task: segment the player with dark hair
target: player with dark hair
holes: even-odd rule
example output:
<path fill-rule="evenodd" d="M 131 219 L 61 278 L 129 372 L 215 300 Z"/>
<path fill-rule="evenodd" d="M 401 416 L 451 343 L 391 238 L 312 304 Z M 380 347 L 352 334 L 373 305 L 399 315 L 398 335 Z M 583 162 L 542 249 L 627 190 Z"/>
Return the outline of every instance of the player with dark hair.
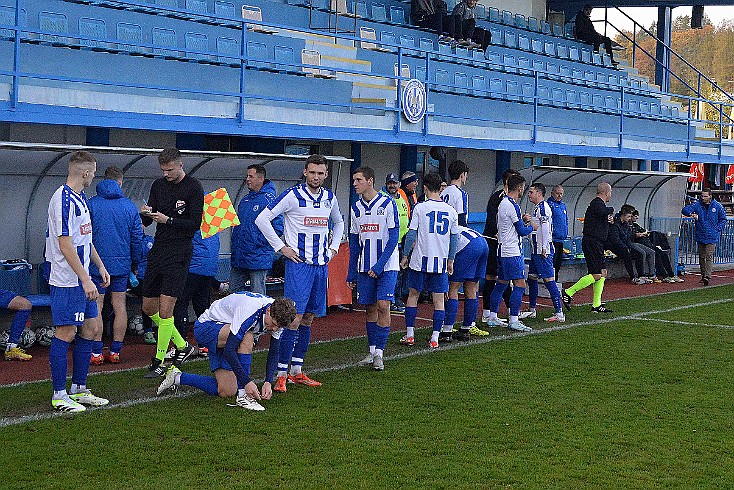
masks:
<path fill-rule="evenodd" d="M 53 389 L 52 406 L 55 410 L 66 412 L 80 412 L 86 409 L 84 405 L 97 406 L 107 405 L 108 400 L 93 395 L 86 385 L 93 340 L 96 335 L 98 310 L 96 300 L 99 293 L 89 274 L 89 264 L 91 260 L 97 266 L 103 288 L 109 285 L 110 277 L 92 242 L 92 224 L 87 200 L 83 190 L 93 182 L 96 169 L 96 160 L 89 152 L 79 151 L 71 155 L 66 183 L 57 189 L 51 198 L 48 209 L 48 226 L 46 238 L 46 261 L 50 263 L 49 279 L 52 317 L 56 332 L 50 346 L 49 359 Z M 72 384 L 68 394 L 66 388 L 68 350 L 74 340 Z"/>
<path fill-rule="evenodd" d="M 462 160 L 456 160 L 450 164 L 448 171 L 451 180 L 451 184 L 441 191 L 440 198 L 455 209 L 459 218 L 459 224 L 466 227 L 469 209 L 468 202 L 468 194 L 463 188 L 466 184 L 469 168 Z"/>
<path fill-rule="evenodd" d="M 425 290 L 431 292 L 434 306 L 432 335 L 428 345 L 432 349 L 438 348 L 439 335 L 445 318 L 444 297 L 449 288 L 448 277 L 453 271 L 459 232 L 458 217 L 455 210 L 440 199 L 441 176 L 436 173 L 429 173 L 423 177 L 423 186 L 426 199 L 414 207 L 409 228 L 405 241 L 405 250 L 407 254 L 400 263 L 403 268 L 409 265 L 408 276 L 409 295 L 406 303 L 405 320 L 407 332 L 400 342 L 405 345 L 415 345 L 414 330 L 419 294 Z"/>
<path fill-rule="evenodd" d="M 328 163 L 325 157 L 320 155 L 310 155 L 306 161 L 303 173 L 307 181 L 285 191 L 256 218 L 255 223 L 275 251 L 279 251 L 286 259 L 284 286 L 284 295 L 294 300 L 297 312 L 295 318 L 283 333 L 280 342 L 278 374 L 274 388 L 275 392 L 286 392 L 286 375 L 290 363 L 290 381 L 307 386 L 321 386 L 319 382 L 313 380 L 301 371 L 310 341 L 311 326 L 314 316 L 323 316 L 326 310 L 327 264 L 337 253 L 344 230 L 344 224 L 334 192 L 322 186 L 328 175 Z M 272 222 L 281 213 L 284 218 L 284 243 L 274 230 Z M 330 224 L 333 228 L 329 240 Z"/>
<path fill-rule="evenodd" d="M 361 166 L 353 174 L 353 187 L 360 198 L 351 207 L 351 227 L 349 236 L 350 252 L 350 261 L 347 283 L 351 289 L 357 288 L 357 301 L 366 306 L 366 325 L 369 353 L 359 364 L 364 365 L 371 364 L 375 370 L 382 371 L 384 367 L 383 357 L 390 329 L 390 306 L 393 299 L 399 266 L 398 240 L 400 227 L 397 206 L 394 200 L 388 196 L 377 192 L 374 186 L 375 171 L 369 167 Z"/>
<path fill-rule="evenodd" d="M 193 234 L 200 229 L 204 198 L 203 187 L 198 180 L 185 173 L 181 153 L 175 148 L 168 148 L 159 153 L 158 160 L 163 176 L 153 182 L 148 203 L 141 211 L 143 224 L 147 226 L 157 222 L 154 244 L 149 253 L 143 293 L 143 310 L 158 326 L 157 349 L 146 376 L 152 378 L 165 375 L 163 361 L 171 339 L 176 347 L 172 363 L 178 366 L 194 352 L 194 348 L 188 344 L 175 327 L 173 315 L 176 300 L 185 286 L 193 250 Z"/>
<path fill-rule="evenodd" d="M 236 396 L 236 406 L 255 411 L 265 410 L 257 401 L 271 398 L 273 377 L 276 366 L 280 330 L 291 323 L 296 314 L 294 303 L 288 298 L 275 299 L 256 293 L 243 292 L 231 294 L 214 302 L 196 321 L 194 331 L 197 343 L 208 348 L 210 369 L 214 376 L 208 376 L 181 372 L 174 364 L 169 368 L 166 377 L 157 390 L 158 396 L 169 389 L 174 389 L 180 385 L 195 387 L 211 395 L 226 398 Z M 260 391 L 250 377 L 253 347 L 264 332 L 271 332 L 271 339 L 265 380 Z"/>
<path fill-rule="evenodd" d="M 11 291 L 0 289 L 0 308 L 16 312 L 11 323 L 10 328 L 9 335 L 4 355 L 5 360 L 10 361 L 30 361 L 33 357 L 26 353 L 25 350 L 19 347 L 20 337 L 30 318 L 32 306 L 29 300 Z"/>

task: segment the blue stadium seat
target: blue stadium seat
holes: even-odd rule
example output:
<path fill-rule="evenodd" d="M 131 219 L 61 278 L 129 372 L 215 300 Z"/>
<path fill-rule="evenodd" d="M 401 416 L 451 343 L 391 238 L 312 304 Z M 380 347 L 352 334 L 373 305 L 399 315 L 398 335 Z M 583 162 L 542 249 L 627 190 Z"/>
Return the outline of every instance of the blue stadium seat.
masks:
<path fill-rule="evenodd" d="M 547 35 L 549 35 L 552 33 L 550 24 L 546 21 L 541 21 L 540 25 L 541 29 L 541 32 Z"/>
<path fill-rule="evenodd" d="M 198 13 L 206 14 L 208 13 L 206 0 L 186 0 L 185 5 L 187 10 Z"/>
<path fill-rule="evenodd" d="M 537 37 L 532 37 L 531 40 L 531 50 L 536 53 L 543 53 L 543 43 L 541 39 Z"/>
<path fill-rule="evenodd" d="M 562 43 L 557 43 L 556 47 L 557 57 L 563 59 L 568 59 L 569 57 L 569 49 L 567 45 Z"/>
<path fill-rule="evenodd" d="M 619 76 L 613 73 L 608 75 L 608 83 L 613 86 L 619 85 L 620 84 L 620 80 Z"/>
<path fill-rule="evenodd" d="M 607 85 L 609 81 L 609 77 L 608 76 L 605 72 L 601 71 L 597 71 L 595 77 L 596 86 L 597 85 L 601 86 L 605 86 Z"/>
<path fill-rule="evenodd" d="M 565 80 L 569 80 L 572 76 L 572 70 L 570 65 L 564 63 L 559 65 L 559 74 L 561 78 Z"/>
<path fill-rule="evenodd" d="M 236 12 L 235 5 L 232 3 L 224 1 L 215 1 L 214 6 L 214 12 L 216 16 L 221 17 L 232 18 L 236 18 Z"/>
<path fill-rule="evenodd" d="M 494 7 L 491 7 L 487 10 L 489 10 L 488 17 L 490 22 L 495 23 L 500 23 L 501 18 L 500 13 L 498 9 Z"/>
<path fill-rule="evenodd" d="M 617 112 L 619 109 L 619 99 L 613 96 L 609 95 L 605 96 L 604 106 L 606 110 L 613 112 Z"/>
<path fill-rule="evenodd" d="M 498 98 L 505 98 L 504 81 L 503 79 L 495 78 L 491 78 L 489 84 L 490 96 Z"/>
<path fill-rule="evenodd" d="M 501 46 L 504 45 L 504 38 L 502 29 L 498 27 L 494 26 L 490 26 L 489 31 L 491 35 L 491 44 L 497 45 Z"/>
<path fill-rule="evenodd" d="M 487 15 L 487 10 L 485 5 L 481 4 L 477 4 L 475 10 L 476 18 L 482 20 L 486 19 Z"/>
<path fill-rule="evenodd" d="M 455 48 L 455 55 L 463 58 L 470 58 L 470 50 L 466 47 L 457 45 Z"/>
<path fill-rule="evenodd" d="M 518 48 L 517 39 L 517 32 L 513 29 L 504 29 L 504 45 L 510 48 Z"/>
<path fill-rule="evenodd" d="M 587 48 L 581 48 L 580 51 L 580 57 L 582 62 L 585 63 L 591 63 L 591 50 Z"/>
<path fill-rule="evenodd" d="M 390 22 L 397 24 L 405 24 L 405 14 L 403 8 L 398 6 L 390 6 Z"/>
<path fill-rule="evenodd" d="M 558 78 L 560 74 L 560 71 L 558 63 L 554 61 L 548 61 L 546 70 L 548 74 L 549 78 Z"/>
<path fill-rule="evenodd" d="M 524 15 L 518 13 L 518 14 L 515 15 L 515 26 L 521 29 L 527 29 L 527 21 Z"/>
<path fill-rule="evenodd" d="M 566 96 L 567 106 L 570 107 L 574 108 L 578 107 L 579 100 L 578 99 L 578 94 L 576 90 L 574 89 L 566 89 Z"/>
<path fill-rule="evenodd" d="M 511 12 L 507 10 L 503 10 L 502 12 L 501 21 L 503 24 L 510 26 L 515 26 L 514 16 Z"/>
<path fill-rule="evenodd" d="M 354 3 L 354 8 L 356 11 L 356 15 L 361 18 L 366 18 L 368 17 L 367 10 L 367 5 L 365 1 L 360 0 Z"/>
<path fill-rule="evenodd" d="M 438 45 L 438 52 L 442 54 L 448 55 L 452 55 L 453 51 L 451 45 L 447 43 L 443 42 L 439 42 Z"/>
<path fill-rule="evenodd" d="M 639 103 L 639 112 L 644 116 L 649 116 L 651 111 L 650 110 L 650 102 L 645 100 L 640 100 Z"/>
<path fill-rule="evenodd" d="M 413 37 L 403 34 L 399 37 L 400 45 L 406 47 L 415 48 L 415 40 Z"/>
<path fill-rule="evenodd" d="M 661 115 L 665 117 L 670 117 L 671 115 L 671 107 L 667 105 L 661 105 Z"/>
<path fill-rule="evenodd" d="M 542 73 L 546 71 L 546 65 L 545 61 L 536 58 L 532 60 L 532 69 L 535 71 L 540 72 Z"/>
<path fill-rule="evenodd" d="M 441 69 L 435 70 L 435 82 L 437 86 L 437 90 L 442 91 L 446 91 L 450 88 L 448 86 L 450 83 L 450 79 L 448 71 Z"/>
<path fill-rule="evenodd" d="M 597 93 L 593 93 L 595 94 L 592 94 L 592 99 L 591 104 L 593 109 L 596 110 L 603 110 L 604 108 L 604 99 L 602 95 Z"/>
<path fill-rule="evenodd" d="M 528 82 L 524 82 L 521 87 L 522 99 L 525 102 L 532 103 L 534 99 L 534 85 Z"/>
<path fill-rule="evenodd" d="M 518 40 L 517 45 L 519 49 L 526 51 L 530 51 L 530 39 L 527 34 L 519 33 L 518 36 Z"/>
<path fill-rule="evenodd" d="M 116 26 L 116 37 L 118 41 L 122 41 L 123 43 L 118 44 L 118 48 L 121 50 L 133 53 L 142 53 L 145 51 L 143 47 L 139 46 L 143 41 L 142 27 L 140 25 L 136 24 L 122 22 L 118 22 Z M 134 44 L 123 44 L 125 43 L 136 43 Z"/>
<path fill-rule="evenodd" d="M 247 66 L 262 69 L 272 68 L 267 62 L 268 60 L 268 50 L 266 44 L 258 42 L 249 41 L 247 44 Z M 190 54 L 189 56 L 194 56 L 194 54 Z"/>
<path fill-rule="evenodd" d="M 511 54 L 504 54 L 502 58 L 503 60 L 503 64 L 506 70 L 509 72 L 515 73 L 516 72 L 517 62 L 515 56 Z"/>
<path fill-rule="evenodd" d="M 551 104 L 551 94 L 550 89 L 546 86 L 542 84 L 538 86 L 538 104 Z"/>
<path fill-rule="evenodd" d="M 52 12 L 39 12 L 39 27 L 41 31 L 45 31 L 49 33 L 68 34 L 69 32 L 67 16 L 65 14 Z M 55 44 L 61 44 L 66 45 L 70 42 L 68 37 L 51 34 L 39 34 L 39 40 L 46 43 Z M 11 24 L 16 23 L 14 18 Z"/>
<path fill-rule="evenodd" d="M 172 29 L 160 28 L 154 28 L 151 30 L 153 49 L 153 54 L 157 56 L 174 58 L 179 56 L 179 54 L 176 50 L 178 44 L 176 32 Z"/>
<path fill-rule="evenodd" d="M 426 76 L 426 69 L 424 65 L 418 65 L 416 66 L 415 71 L 415 78 L 422 81 L 426 82 L 427 81 Z"/>
<path fill-rule="evenodd" d="M 187 32 L 185 35 L 185 46 L 187 50 L 186 57 L 200 61 L 209 61 L 212 59 L 208 53 L 209 51 L 209 45 L 207 36 L 201 33 Z"/>
<path fill-rule="evenodd" d="M 502 63 L 502 55 L 499 53 L 492 51 L 488 50 L 487 54 L 487 58 L 490 63 L 498 66 L 503 64 Z"/>
<path fill-rule="evenodd" d="M 531 74 L 531 63 L 529 58 L 525 57 L 519 57 L 517 60 L 517 65 L 519 69 L 518 72 L 522 74 Z"/>
<path fill-rule="evenodd" d="M 393 45 L 397 45 L 398 43 L 396 35 L 394 33 L 387 31 L 381 31 L 380 38 L 381 43 L 385 43 Z M 391 47 L 387 47 L 387 48 L 392 49 Z"/>
<path fill-rule="evenodd" d="M 463 72 L 456 72 L 454 76 L 454 84 L 456 87 L 456 92 L 463 94 L 468 94 L 469 82 L 469 78 L 467 74 Z"/>
<path fill-rule="evenodd" d="M 596 65 L 602 65 L 602 61 L 601 56 L 598 52 L 593 52 L 592 55 L 592 63 Z"/>
<path fill-rule="evenodd" d="M 520 100 L 520 88 L 518 82 L 514 80 L 506 80 L 507 96 L 508 100 L 516 100 L 514 101 Z"/>
<path fill-rule="evenodd" d="M 218 56 L 216 61 L 220 63 L 233 66 L 240 66 L 241 51 L 240 44 L 236 39 L 224 37 L 217 37 L 216 42 L 216 48 Z"/>
<path fill-rule="evenodd" d="M 471 80 L 471 84 L 473 91 L 473 95 L 482 97 L 488 95 L 486 92 L 487 90 L 487 81 L 485 77 L 480 75 L 473 75 Z"/>
<path fill-rule="evenodd" d="M 104 40 L 108 39 L 107 27 L 104 20 L 81 17 L 78 21 L 78 30 L 81 37 L 90 38 L 88 39 L 80 39 L 79 44 L 93 49 L 98 48 L 102 49 L 110 47 Z"/>
<path fill-rule="evenodd" d="M 168 7 L 173 8 L 177 8 L 179 7 L 178 2 L 178 0 L 154 0 L 154 4 L 158 6 Z"/>
<path fill-rule="evenodd" d="M 292 47 L 284 46 L 280 46 L 276 45 L 274 48 L 274 54 L 275 68 L 279 70 L 286 71 L 290 71 L 295 64 L 295 58 L 294 51 Z"/>
<path fill-rule="evenodd" d="M 529 17 L 528 20 L 528 30 L 535 32 L 540 32 L 540 29 L 538 19 L 534 17 Z"/>
<path fill-rule="evenodd" d="M 546 56 L 555 57 L 556 55 L 556 43 L 550 40 L 545 40 L 543 48 L 543 51 Z"/>
<path fill-rule="evenodd" d="M 650 102 L 649 107 L 649 112 L 654 116 L 659 116 L 661 112 L 661 110 L 660 103 L 656 102 Z"/>
<path fill-rule="evenodd" d="M 434 44 L 432 39 L 426 38 L 419 38 L 419 48 L 424 51 L 432 51 L 435 49 Z"/>
<path fill-rule="evenodd" d="M 565 26 L 565 37 L 571 39 L 575 38 L 573 30 L 574 31 L 575 24 L 573 23 L 566 23 Z"/>
<path fill-rule="evenodd" d="M 374 21 L 379 22 L 385 22 L 387 21 L 385 5 L 381 4 L 373 3 L 371 7 L 371 17 Z"/>
<path fill-rule="evenodd" d="M 634 98 L 627 100 L 627 108 L 629 112 L 633 115 L 639 115 L 640 111 L 640 103 L 638 99 Z"/>
<path fill-rule="evenodd" d="M 571 68 L 571 76 L 574 81 L 582 81 L 583 79 L 583 72 L 580 68 L 573 66 Z"/>
<path fill-rule="evenodd" d="M 561 107 L 565 107 L 565 91 L 560 88 L 552 88 L 551 96 L 553 105 Z"/>
<path fill-rule="evenodd" d="M 563 28 L 564 27 L 559 24 L 552 24 L 552 33 L 554 36 L 563 37 Z"/>
<path fill-rule="evenodd" d="M 610 56 L 605 52 L 606 53 L 602 53 L 602 62 L 603 66 L 608 67 L 613 67 L 612 60 Z"/>
<path fill-rule="evenodd" d="M 482 61 L 485 60 L 485 56 L 484 52 L 480 49 L 475 49 L 470 51 L 473 59 L 478 61 Z"/>
<path fill-rule="evenodd" d="M 592 70 L 584 70 L 583 75 L 584 81 L 585 79 L 587 86 L 591 86 L 595 85 L 596 81 L 596 72 Z"/>
<path fill-rule="evenodd" d="M 579 61 L 580 57 L 579 49 L 577 45 L 573 44 L 571 44 L 568 48 L 568 58 L 573 61 Z"/>

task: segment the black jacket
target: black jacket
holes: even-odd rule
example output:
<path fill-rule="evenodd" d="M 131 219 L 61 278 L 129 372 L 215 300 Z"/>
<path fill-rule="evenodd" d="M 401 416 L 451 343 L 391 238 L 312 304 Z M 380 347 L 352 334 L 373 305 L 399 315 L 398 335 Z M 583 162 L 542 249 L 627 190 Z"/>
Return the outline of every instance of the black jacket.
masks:
<path fill-rule="evenodd" d="M 628 251 L 631 249 L 631 235 L 632 231 L 629 225 L 621 222 L 617 217 L 609 227 L 609 230 L 606 245 L 607 248 L 613 251 L 616 249 L 624 249 Z"/>

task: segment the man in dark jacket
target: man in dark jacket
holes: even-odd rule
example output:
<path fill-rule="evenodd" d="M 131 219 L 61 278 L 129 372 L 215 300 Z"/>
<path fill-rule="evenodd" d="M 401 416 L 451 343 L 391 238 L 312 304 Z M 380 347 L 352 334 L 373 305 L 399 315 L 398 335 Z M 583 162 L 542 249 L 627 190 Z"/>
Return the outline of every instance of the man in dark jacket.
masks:
<path fill-rule="evenodd" d="M 448 12 L 447 5 L 444 0 L 411 0 L 411 19 L 413 24 L 419 27 L 432 30 L 439 36 L 439 41 L 449 40 L 448 36 L 444 36 L 443 22 Z"/>
<path fill-rule="evenodd" d="M 113 339 L 107 352 L 103 352 L 102 336 L 103 332 L 101 314 L 96 318 L 99 323 L 90 361 L 91 365 L 100 365 L 104 362 L 120 363 L 120 353 L 126 332 L 128 320 L 126 306 L 126 294 L 130 273 L 136 271 L 143 237 L 143 230 L 137 206 L 123 194 L 121 187 L 123 179 L 123 172 L 118 167 L 109 167 L 105 170 L 104 179 L 96 187 L 97 195 L 91 198 L 89 202 L 93 233 L 93 243 L 110 275 L 110 285 L 106 288 L 102 286 L 102 279 L 96 266 L 90 264 L 90 274 L 98 290 L 98 310 L 102 311 L 106 294 L 109 290 L 114 313 L 113 330 Z"/>
<path fill-rule="evenodd" d="M 262 210 L 275 200 L 277 193 L 275 187 L 271 181 L 266 178 L 266 170 L 264 166 L 259 164 L 253 164 L 247 168 L 246 184 L 250 192 L 239 202 L 237 213 L 241 224 L 233 228 L 231 239 L 231 258 L 230 291 L 235 292 L 245 291 L 246 282 L 250 280 L 250 291 L 255 293 L 266 294 L 265 280 L 267 271 L 271 269 L 274 255 L 273 249 L 255 224 L 255 220 Z M 273 227 L 278 235 L 283 234 L 283 218 L 279 215 L 273 222 Z"/>
<path fill-rule="evenodd" d="M 693 217 L 695 221 L 695 239 L 698 245 L 699 261 L 702 277 L 701 282 L 705 287 L 710 283 L 715 249 L 727 220 L 725 210 L 720 203 L 712 199 L 711 190 L 706 189 L 701 192 L 701 199 L 686 206 L 682 209 L 682 215 L 689 217 Z"/>
<path fill-rule="evenodd" d="M 643 270 L 643 262 L 642 257 L 638 254 L 633 254 L 632 247 L 631 229 L 629 224 L 631 217 L 631 212 L 624 208 L 615 218 L 609 229 L 606 245 L 607 249 L 619 257 L 623 262 L 633 284 L 645 284 L 649 282 L 640 277 Z M 633 259 L 637 268 L 633 267 Z"/>
<path fill-rule="evenodd" d="M 575 37 L 585 43 L 593 45 L 595 51 L 599 51 L 599 47 L 603 44 L 607 53 L 614 64 L 612 48 L 620 45 L 612 41 L 609 37 L 599 34 L 595 29 L 593 23 L 590 18 L 591 13 L 593 9 L 591 5 L 587 4 L 576 14 L 575 25 Z"/>

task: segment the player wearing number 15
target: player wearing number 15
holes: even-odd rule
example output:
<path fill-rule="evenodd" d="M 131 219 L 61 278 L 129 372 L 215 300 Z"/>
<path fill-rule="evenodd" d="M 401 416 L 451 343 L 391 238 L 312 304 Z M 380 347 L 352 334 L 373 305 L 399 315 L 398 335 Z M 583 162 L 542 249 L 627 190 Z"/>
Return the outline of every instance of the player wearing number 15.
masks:
<path fill-rule="evenodd" d="M 448 290 L 448 275 L 453 273 L 453 261 L 456 254 L 459 233 L 458 216 L 453 208 L 440 199 L 441 175 L 434 173 L 424 175 L 423 183 L 426 200 L 414 206 L 409 229 L 405 241 L 405 250 L 410 256 L 410 260 L 405 256 L 400 264 L 404 267 L 409 265 L 408 278 L 409 294 L 405 313 L 407 332 L 401 343 L 409 345 L 414 345 L 414 329 L 419 293 L 425 289 L 431 292 L 434 306 L 433 321 L 433 332 L 429 345 L 430 349 L 438 347 L 438 339 L 445 315 L 444 308 L 444 295 Z"/>

